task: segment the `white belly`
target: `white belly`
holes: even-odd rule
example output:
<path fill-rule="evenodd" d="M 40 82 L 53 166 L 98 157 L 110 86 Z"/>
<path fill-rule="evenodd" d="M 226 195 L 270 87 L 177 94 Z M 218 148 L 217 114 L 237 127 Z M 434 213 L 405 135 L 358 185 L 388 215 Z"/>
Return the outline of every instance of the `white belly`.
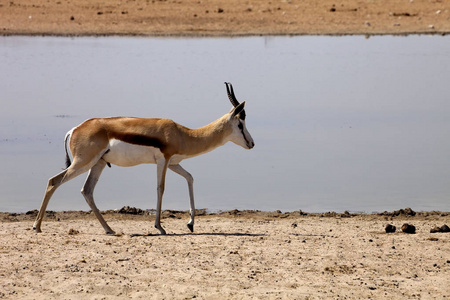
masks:
<path fill-rule="evenodd" d="M 143 146 L 121 142 L 123 141 L 112 139 L 109 145 L 109 150 L 103 157 L 104 160 L 112 164 L 125 167 L 133 166 L 141 164 L 156 164 L 157 160 L 164 157 L 163 153 L 158 148 L 147 146 Z"/>

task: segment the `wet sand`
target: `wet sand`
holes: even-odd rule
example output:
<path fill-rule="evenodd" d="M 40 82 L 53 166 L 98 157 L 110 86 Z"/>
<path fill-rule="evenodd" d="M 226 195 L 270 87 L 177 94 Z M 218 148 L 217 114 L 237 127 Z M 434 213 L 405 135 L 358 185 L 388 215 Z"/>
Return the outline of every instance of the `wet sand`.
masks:
<path fill-rule="evenodd" d="M 450 213 L 435 212 L 411 214 L 406 210 L 399 213 L 371 214 L 309 214 L 298 211 L 289 213 L 244 211 L 235 211 L 207 215 L 203 210 L 196 220 L 195 233 L 191 234 L 186 226 L 189 218 L 187 212 L 165 211 L 162 223 L 169 234 L 161 237 L 153 227 L 154 215 L 136 215 L 105 212 L 105 218 L 118 235 L 112 236 L 104 234 L 102 227 L 92 214 L 85 212 L 49 212 L 43 223 L 42 233 L 36 234 L 31 228 L 37 211 L 21 214 L 1 213 L 0 242 L 1 261 L 0 278 L 0 299 L 181 299 L 359 299 L 444 299 L 450 295 L 448 280 L 450 276 L 450 233 L 430 233 L 430 229 L 450 223 Z M 399 229 L 405 222 L 416 227 L 416 234 L 405 234 Z M 391 224 L 397 227 L 396 233 L 385 233 L 385 224 Z"/>
<path fill-rule="evenodd" d="M 450 32 L 450 1 L 401 0 L 361 1 L 308 0 L 248 1 L 232 0 L 228 1 L 210 0 L 206 1 L 192 0 L 175 1 L 161 0 L 134 1 L 84 0 L 71 1 L 59 0 L 50 1 L 46 0 L 15 0 L 0 3 L 0 33 L 4 35 L 87 35 L 197 36 L 279 35 L 312 35 L 323 34 L 330 35 L 353 34 L 371 35 L 380 34 L 444 34 Z"/>

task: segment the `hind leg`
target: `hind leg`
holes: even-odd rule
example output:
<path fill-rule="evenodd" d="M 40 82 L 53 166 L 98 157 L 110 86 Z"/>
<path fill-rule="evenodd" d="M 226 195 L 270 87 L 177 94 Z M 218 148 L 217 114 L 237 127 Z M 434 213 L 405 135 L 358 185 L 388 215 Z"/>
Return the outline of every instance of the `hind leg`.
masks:
<path fill-rule="evenodd" d="M 64 183 L 72 179 L 85 172 L 87 170 L 80 169 L 76 169 L 72 166 L 51 178 L 49 179 L 46 191 L 38 214 L 33 226 L 33 229 L 37 232 L 41 232 L 41 224 L 45 215 L 46 209 L 48 205 L 50 199 L 58 187 Z"/>
<path fill-rule="evenodd" d="M 97 207 L 94 201 L 93 194 L 96 185 L 101 174 L 103 170 L 107 164 L 103 159 L 100 159 L 91 169 L 84 185 L 81 191 L 82 194 L 86 200 L 86 201 L 103 227 L 107 234 L 113 234 L 116 233 L 112 230 L 104 219 Z"/>
<path fill-rule="evenodd" d="M 166 159 L 162 159 L 157 162 L 157 204 L 155 222 L 155 228 L 156 228 L 160 231 L 161 235 L 165 235 L 166 231 L 162 228 L 160 220 L 161 220 L 161 214 L 162 200 L 165 187 L 165 178 L 168 165 L 168 161 Z"/>

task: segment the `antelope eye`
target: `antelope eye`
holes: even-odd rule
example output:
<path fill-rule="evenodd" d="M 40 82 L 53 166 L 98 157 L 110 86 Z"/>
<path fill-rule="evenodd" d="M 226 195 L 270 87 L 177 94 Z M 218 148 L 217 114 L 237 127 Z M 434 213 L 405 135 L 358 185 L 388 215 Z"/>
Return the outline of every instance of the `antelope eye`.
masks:
<path fill-rule="evenodd" d="M 241 131 L 243 128 L 243 124 L 240 122 L 239 121 L 238 127 Z"/>

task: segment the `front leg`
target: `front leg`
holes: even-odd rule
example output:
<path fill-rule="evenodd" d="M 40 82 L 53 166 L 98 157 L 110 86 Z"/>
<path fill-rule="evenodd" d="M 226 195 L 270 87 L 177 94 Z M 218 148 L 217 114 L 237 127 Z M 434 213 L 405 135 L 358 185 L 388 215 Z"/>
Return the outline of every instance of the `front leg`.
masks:
<path fill-rule="evenodd" d="M 190 231 L 193 232 L 194 230 L 195 207 L 194 199 L 193 184 L 193 178 L 191 174 L 184 169 L 181 165 L 177 164 L 178 165 L 170 165 L 169 168 L 170 169 L 176 173 L 182 176 L 187 180 L 189 192 L 190 204 L 190 220 L 188 224 L 187 225 Z"/>
<path fill-rule="evenodd" d="M 157 161 L 157 206 L 156 210 L 155 227 L 159 230 L 162 235 L 166 235 L 166 231 L 162 228 L 160 220 L 161 220 L 161 215 L 162 199 L 165 187 L 165 178 L 169 160 L 163 158 Z"/>

